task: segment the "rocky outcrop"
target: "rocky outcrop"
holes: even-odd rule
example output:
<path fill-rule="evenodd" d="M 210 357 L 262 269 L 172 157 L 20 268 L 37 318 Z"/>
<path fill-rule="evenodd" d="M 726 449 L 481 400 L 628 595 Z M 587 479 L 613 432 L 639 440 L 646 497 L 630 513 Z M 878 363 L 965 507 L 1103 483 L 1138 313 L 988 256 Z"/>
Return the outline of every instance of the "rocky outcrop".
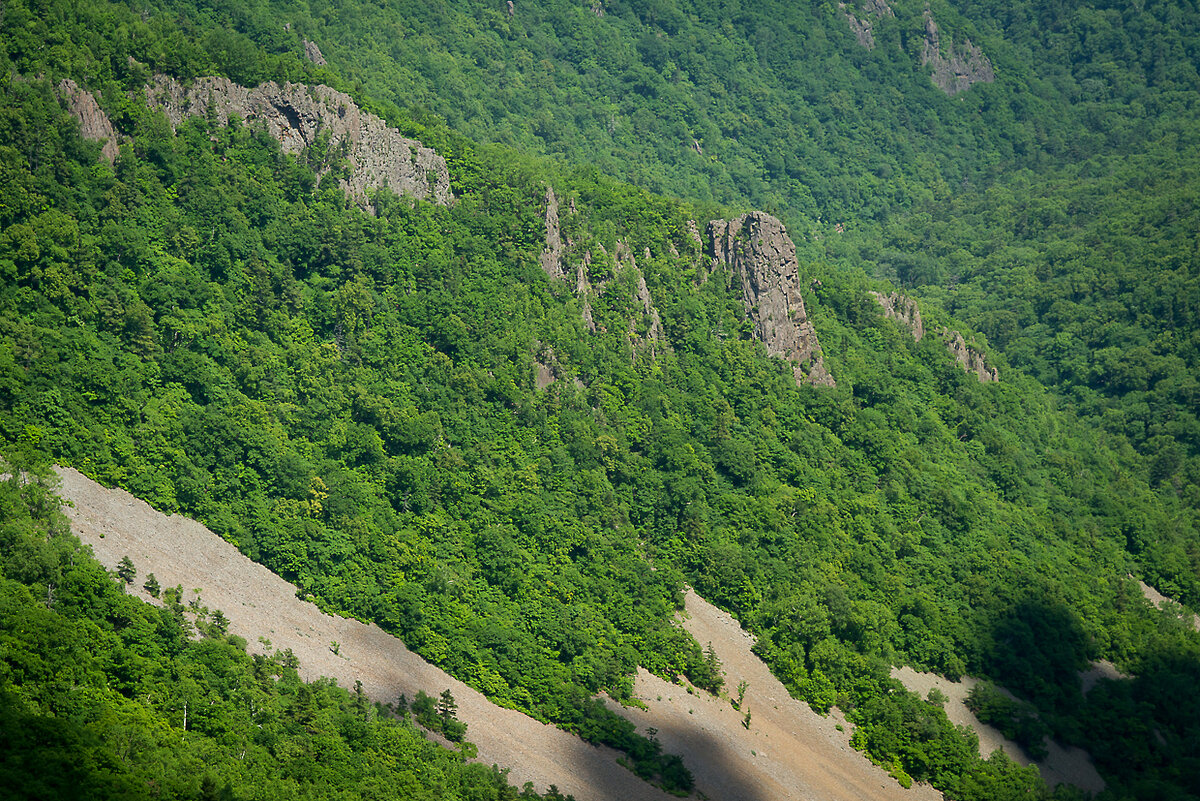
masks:
<path fill-rule="evenodd" d="M 91 93 L 79 87 L 73 80 L 64 79 L 57 86 L 58 95 L 65 104 L 68 111 L 79 123 L 81 136 L 85 139 L 102 143 L 100 157 L 110 165 L 114 163 L 119 151 L 118 136 L 109 118 Z"/>
<path fill-rule="evenodd" d="M 997 368 L 987 366 L 985 357 L 982 352 L 968 344 L 962 334 L 958 331 L 942 328 L 941 333 L 942 339 L 951 354 L 964 370 L 975 375 L 982 382 L 994 382 L 999 380 L 999 373 Z M 918 343 L 926 334 L 920 312 L 915 300 L 897 291 L 888 294 L 874 292 L 870 293 L 881 306 L 885 317 L 895 320 L 906 327 Z"/>
<path fill-rule="evenodd" d="M 792 362 L 795 381 L 820 386 L 834 386 L 834 380 L 825 367 L 816 332 L 808 318 L 800 291 L 799 268 L 794 244 L 779 219 L 761 212 L 750 212 L 731 221 L 715 220 L 708 225 L 708 234 L 711 244 L 710 254 L 715 266 L 725 265 L 740 284 L 747 313 L 754 323 L 754 336 L 765 344 L 768 355 L 781 357 Z"/>
<path fill-rule="evenodd" d="M 543 390 L 547 388 L 557 380 L 557 378 L 552 367 L 539 360 L 534 360 L 535 378 L 535 384 L 539 390 Z"/>
<path fill-rule="evenodd" d="M 235 114 L 250 123 L 263 124 L 285 153 L 298 155 L 322 139 L 328 154 L 344 153 L 348 177 L 338 178 L 345 192 L 365 209 L 371 211 L 367 191 L 386 187 L 397 193 L 446 205 L 450 199 L 449 177 L 446 161 L 433 150 L 404 137 L 378 117 L 360 110 L 349 96 L 326 86 L 268 82 L 250 90 L 224 78 L 200 78 L 188 87 L 170 77 L 158 75 L 145 92 L 148 104 L 163 111 L 174 128 L 187 117 L 210 115 L 223 125 Z"/>
<path fill-rule="evenodd" d="M 924 37 L 921 64 L 932 66 L 931 80 L 945 93 L 952 96 L 968 89 L 976 83 L 989 83 L 995 81 L 995 74 L 991 63 L 981 50 L 968 39 L 956 44 L 952 39 L 944 54 L 941 46 L 939 29 L 928 6 L 924 13 Z"/>
<path fill-rule="evenodd" d="M 656 356 L 658 343 L 666 343 L 666 338 L 660 315 L 654 304 L 645 279 L 628 244 L 623 240 L 617 240 L 613 259 L 602 245 L 596 244 L 593 249 L 584 250 L 573 270 L 573 292 L 581 301 L 581 317 L 590 332 L 596 332 L 599 328 L 593 316 L 592 299 L 605 293 L 607 279 L 594 286 L 590 278 L 592 263 L 598 260 L 603 263 L 613 260 L 616 266 L 632 270 L 637 280 L 634 296 L 640 308 L 640 314 L 636 313 L 629 319 L 627 333 L 631 346 L 636 354 L 642 344 L 649 343 L 651 356 Z M 567 262 L 575 244 L 563 238 L 560 221 L 560 206 L 553 188 L 548 186 L 545 202 L 545 244 L 539 258 L 542 269 L 551 280 L 567 283 L 570 274 Z M 567 214 L 576 214 L 573 199 L 569 203 Z M 645 335 L 639 333 L 642 320 L 645 324 Z M 650 250 L 645 249 L 645 259 L 650 260 Z"/>
<path fill-rule="evenodd" d="M 644 337 L 638 334 L 638 320 L 632 317 L 629 322 L 628 335 L 631 345 L 636 352 L 639 339 L 649 344 L 652 356 L 656 355 L 658 343 L 665 343 L 666 338 L 659 313 L 652 300 L 643 272 L 638 268 L 634 255 L 625 241 L 619 239 L 616 244 L 616 258 L 618 263 L 632 269 L 637 277 L 637 283 L 634 296 L 641 308 L 642 316 L 646 323 L 646 331 Z M 647 247 L 644 254 L 644 261 L 648 261 L 651 255 Z"/>
<path fill-rule="evenodd" d="M 251 90 L 224 78 L 201 78 L 188 88 L 172 78 L 158 74 L 146 91 L 147 104 L 163 111 L 174 129 L 187 117 L 211 114 L 220 124 L 227 124 L 231 115 L 263 123 L 285 153 L 297 155 L 323 138 L 327 153 L 345 153 L 348 177 L 338 178 L 345 192 L 365 209 L 371 210 L 367 192 L 385 187 L 401 194 L 445 204 L 450 201 L 449 176 L 445 159 L 417 141 L 405 138 L 381 119 L 360 110 L 349 96 L 322 85 L 311 87 L 302 84 L 269 82 Z M 103 143 L 100 157 L 112 165 L 118 153 L 118 134 L 94 96 L 69 79 L 60 82 L 56 90 L 69 112 L 79 123 L 82 137 Z M 306 40 L 306 55 L 323 64 L 318 47 Z"/>
<path fill-rule="evenodd" d="M 859 45 L 869 50 L 873 49 L 875 45 L 874 34 L 874 20 L 886 17 L 895 17 L 894 12 L 885 0 L 864 0 L 856 11 L 851 9 L 846 2 L 839 3 L 839 7 L 845 15 L 851 30 L 855 35 Z"/>
<path fill-rule="evenodd" d="M 305 58 L 311 62 L 319 66 L 325 66 L 327 62 L 317 44 L 305 38 L 303 41 L 304 53 Z"/>
<path fill-rule="evenodd" d="M 870 293 L 883 308 L 885 317 L 896 320 L 906 326 L 912 334 L 915 341 L 920 342 L 925 334 L 923 323 L 916 301 L 898 292 L 898 290 L 886 295 L 878 292 Z"/>
<path fill-rule="evenodd" d="M 592 312 L 591 299 L 593 292 L 589 277 L 589 271 L 593 259 L 591 251 L 587 251 L 577 265 L 575 278 L 576 280 L 575 293 L 582 301 L 581 316 L 589 331 L 595 333 L 597 329 Z"/>
<path fill-rule="evenodd" d="M 947 329 L 942 329 L 942 335 L 948 349 L 958 363 L 969 373 L 975 374 L 980 382 L 999 382 L 999 373 L 997 368 L 988 367 L 983 353 L 968 344 L 960 332 Z"/>
<path fill-rule="evenodd" d="M 665 342 L 666 339 L 659 312 L 654 305 L 645 280 L 644 274 L 639 270 L 637 274 L 638 278 L 636 297 L 641 306 L 643 314 L 648 321 L 648 325 L 646 339 L 656 342 Z"/>
<path fill-rule="evenodd" d="M 579 389 L 583 389 L 585 385 L 577 375 L 572 377 L 569 372 L 559 362 L 558 355 L 553 348 L 535 339 L 533 343 L 533 361 L 534 381 L 539 390 L 545 390 L 557 382 L 565 381 L 569 378 L 572 385 Z"/>
<path fill-rule="evenodd" d="M 545 245 L 540 257 L 540 263 L 547 276 L 553 279 L 565 279 L 564 262 L 564 251 L 559 220 L 559 210 L 557 198 L 552 187 L 547 187 L 545 221 L 546 230 Z"/>

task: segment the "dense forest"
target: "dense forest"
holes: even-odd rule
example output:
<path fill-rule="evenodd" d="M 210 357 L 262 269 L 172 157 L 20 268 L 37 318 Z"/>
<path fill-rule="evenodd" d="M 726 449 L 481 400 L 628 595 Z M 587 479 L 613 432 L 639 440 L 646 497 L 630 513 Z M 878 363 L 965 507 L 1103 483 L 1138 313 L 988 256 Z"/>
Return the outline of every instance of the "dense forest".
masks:
<path fill-rule="evenodd" d="M 495 701 L 628 751 L 639 774 L 685 793 L 691 781 L 678 757 L 654 753 L 595 694 L 628 700 L 635 667 L 716 690 L 720 679 L 695 641 L 673 622 L 685 582 L 759 635 L 759 653 L 791 691 L 824 713 L 837 704 L 857 726 L 854 744 L 883 766 L 963 800 L 1070 796 L 1001 756 L 984 761 L 936 705 L 907 693 L 888 675 L 891 665 L 986 677 L 1023 698 L 1018 724 L 1090 750 L 1115 799 L 1200 797 L 1200 635 L 1143 601 L 1135 576 L 1195 609 L 1200 603 L 1200 433 L 1196 418 L 1200 255 L 1196 243 L 1196 7 L 1175 1 L 1119 8 L 933 3 L 944 38 L 972 39 L 993 59 L 997 79 L 948 98 L 920 65 L 922 5 L 903 1 L 876 21 L 874 50 L 857 43 L 840 8 L 721 3 L 488 4 L 147 4 L 13 1 L 0 10 L 0 442 L 8 465 L 3 490 L 0 686 L 8 787 L 71 763 L 82 795 L 123 797 L 152 781 L 174 796 L 360 795 L 383 783 L 403 797 L 517 798 L 502 776 L 427 745 L 413 728 L 329 685 L 302 685 L 284 656 L 262 661 L 210 625 L 193 640 L 180 610 L 135 604 L 71 540 L 37 476 L 55 461 L 129 490 L 161 510 L 193 515 L 331 611 L 373 621 Z M 445 156 L 456 201 L 447 207 L 379 191 L 367 215 L 337 186 L 338 153 L 285 154 L 262 127 L 196 116 L 174 129 L 139 98 L 153 74 L 327 83 Z M 743 300 L 688 230 L 755 205 L 785 219 L 800 253 L 805 299 L 837 388 L 803 386 L 753 338 Z M 916 342 L 869 295 L 896 283 L 919 298 L 927 327 L 971 332 L 1003 379 L 985 385 L 961 370 L 936 336 Z M 579 247 L 638 259 L 596 258 L 586 269 L 603 291 L 589 307 L 540 268 L 548 184 L 564 202 L 563 229 Z M 111 166 L 81 134 L 55 88 L 66 77 L 96 94 L 122 140 Z M 185 729 L 163 683 L 187 675 L 226 717 Z M 1077 672 L 1103 657 L 1133 677 L 1082 693 Z M 337 771 L 314 776 L 302 755 L 319 746 L 340 753 Z M 637 296 L 642 276 L 662 321 L 656 341 Z M 253 744 L 236 721 L 270 719 Z M 328 65 L 304 59 L 304 41 L 317 41 Z"/>
<path fill-rule="evenodd" d="M 505 772 L 464 761 L 460 755 L 430 743 L 414 722 L 421 715 L 374 705 L 330 682 L 301 683 L 291 651 L 249 657 L 244 640 L 227 634 L 224 614 L 193 601 L 185 606 L 181 588 L 161 588 L 164 606 L 151 606 L 128 595 L 80 546 L 60 512 L 46 465 L 26 463 L 23 478 L 8 473 L 0 485 L 0 611 L 0 754 L 0 777 L 6 798 L 121 799 L 354 798 L 510 800 L 543 798 L 527 787 L 520 791 L 507 784 Z M 544 798 L 565 801 L 553 791 Z"/>

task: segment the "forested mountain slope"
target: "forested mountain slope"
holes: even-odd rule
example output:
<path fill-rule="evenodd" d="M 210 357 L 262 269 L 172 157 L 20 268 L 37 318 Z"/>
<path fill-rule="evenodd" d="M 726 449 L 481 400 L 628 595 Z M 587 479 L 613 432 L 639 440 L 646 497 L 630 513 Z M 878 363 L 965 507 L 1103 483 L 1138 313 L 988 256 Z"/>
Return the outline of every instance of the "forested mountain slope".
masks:
<path fill-rule="evenodd" d="M 1196 373 L 1195 310 L 1200 305 L 1194 219 L 1200 103 L 1200 11 L 1194 2 L 1043 4 L 1029 2 L 878 0 L 842 4 L 634 1 L 503 3 L 271 4 L 171 5 L 193 25 L 220 21 L 277 54 L 312 40 L 343 75 L 376 97 L 427 121 L 438 115 L 463 134 L 586 163 L 655 191 L 770 211 L 789 223 L 801 253 L 904 284 L 959 315 L 1096 424 L 1129 441 L 1146 459 L 1143 475 L 1181 498 L 1191 516 L 1200 514 L 1200 445 L 1190 376 Z M 1200 604 L 1200 547 L 1177 538 L 1156 545 L 1132 538 L 1130 549 L 1164 551 L 1147 574 L 1177 596 Z M 250 74 L 262 67 L 226 45 L 217 50 L 220 66 Z M 299 33 L 290 39 L 277 29 L 281 19 Z M 177 65 L 199 75 L 196 60 Z"/>
<path fill-rule="evenodd" d="M 511 14 L 503 2 L 260 3 L 171 4 L 192 22 L 221 21 L 274 51 L 297 48 L 277 27 L 283 20 L 319 45 L 330 64 L 381 100 L 439 115 L 465 135 L 597 164 L 606 173 L 679 196 L 742 204 L 783 212 L 789 222 L 881 219 L 916 204 L 986 186 L 1017 168 L 1041 170 L 1107 153 L 1136 153 L 1166 135 L 1194 138 L 1198 19 L 1193 2 L 1055 4 L 895 0 L 840 4 L 744 3 L 726 0 L 608 0 L 514 4 Z M 950 97 L 930 80 L 934 59 L 961 56 L 968 41 L 987 59 L 992 77 Z M 872 30 L 868 48 L 855 30 L 864 21 Z"/>
<path fill-rule="evenodd" d="M 229 621 L 180 587 L 162 588 L 163 605 L 151 606 L 126 593 L 80 545 L 60 511 L 50 473 L 28 463 L 35 473 L 6 474 L 0 482 L 0 759 L 0 783 L 5 799 L 234 799 L 361 798 L 365 792 L 382 799 L 473 799 L 503 801 L 542 798 L 527 788 L 522 792 L 509 785 L 503 772 L 463 761 L 460 755 L 429 742 L 406 713 L 403 719 L 328 681 L 300 682 L 291 650 L 248 656 L 244 639 L 225 633 Z"/>
<path fill-rule="evenodd" d="M 792 365 L 767 355 L 732 268 L 706 257 L 713 243 L 691 233 L 728 214 L 709 203 L 759 197 L 735 187 L 677 202 L 581 168 L 474 143 L 437 119 L 409 117 L 354 86 L 355 62 L 321 68 L 303 60 L 303 28 L 220 10 L 137 13 L 118 5 L 27 7 L 5 6 L 0 219 L 0 434 L 14 464 L 53 458 L 132 491 L 161 509 L 190 513 L 332 610 L 376 621 L 430 660 L 499 701 L 630 752 L 639 773 L 686 790 L 678 762 L 649 752 L 591 698 L 600 689 L 625 698 L 634 666 L 715 689 L 719 679 L 699 645 L 672 622 L 684 580 L 760 634 L 762 655 L 791 690 L 823 711 L 837 703 L 858 726 L 855 743 L 898 775 L 932 782 L 952 798 L 1036 797 L 1049 791 L 1002 757 L 983 763 L 936 706 L 904 693 L 887 674 L 890 663 L 989 676 L 1036 704 L 1039 730 L 1092 750 L 1115 798 L 1196 795 L 1196 687 L 1197 634 L 1145 604 L 1130 574 L 1169 578 L 1192 601 L 1195 509 L 1131 447 L 1127 432 L 1093 425 L 1039 382 L 1037 357 L 986 351 L 1002 381 L 984 384 L 960 368 L 937 336 L 920 340 L 884 316 L 869 290 L 885 288 L 850 265 L 864 233 L 805 238 L 805 214 L 855 212 L 862 220 L 950 197 L 938 188 L 1002 175 L 979 145 L 980 165 L 916 152 L 896 165 L 935 160 L 923 189 L 867 213 L 867 200 L 786 204 L 800 259 L 794 279 L 837 387 L 799 385 Z M 215 72 L 244 84 L 301 78 L 345 90 L 445 158 L 455 201 L 445 206 L 377 192 L 369 215 L 344 193 L 345 154 L 312 146 L 292 156 L 263 127 L 196 116 L 173 128 L 140 99 L 156 71 L 187 79 Z M 63 77 L 95 92 L 124 142 L 111 168 L 83 138 L 55 90 Z M 901 50 L 913 81 L 955 119 L 1003 84 L 1005 57 L 982 22 L 972 41 L 991 51 L 999 79 L 948 99 Z M 548 184 L 557 194 L 572 277 L 582 272 L 590 291 L 546 274 Z M 1137 678 L 1081 693 L 1076 672 L 1103 656 Z M 932 305 L 924 308 L 926 328 L 969 330 Z M 886 20 L 862 59 L 888 59 Z M 888 230 L 896 243 L 922 219 L 913 213 Z M 839 164 L 860 180 L 862 160 L 829 157 Z M 850 181 L 841 167 L 824 174 L 830 187 Z M 839 105 L 821 96 L 805 106 L 825 113 Z M 887 194 L 868 180 L 862 198 Z"/>

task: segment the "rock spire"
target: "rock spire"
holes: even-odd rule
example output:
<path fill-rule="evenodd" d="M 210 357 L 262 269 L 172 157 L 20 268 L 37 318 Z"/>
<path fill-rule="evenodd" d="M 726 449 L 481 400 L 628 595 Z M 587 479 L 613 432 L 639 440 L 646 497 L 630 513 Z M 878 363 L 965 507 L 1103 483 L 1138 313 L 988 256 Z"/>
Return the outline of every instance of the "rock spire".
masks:
<path fill-rule="evenodd" d="M 754 321 L 754 337 L 763 342 L 769 355 L 785 358 L 792 363 L 795 381 L 820 386 L 835 386 L 834 379 L 825 367 L 816 331 L 807 315 L 799 287 L 799 268 L 794 244 L 779 219 L 761 212 L 750 212 L 731 221 L 715 220 L 709 223 L 708 232 L 714 264 L 727 266 L 740 284 L 747 314 Z"/>

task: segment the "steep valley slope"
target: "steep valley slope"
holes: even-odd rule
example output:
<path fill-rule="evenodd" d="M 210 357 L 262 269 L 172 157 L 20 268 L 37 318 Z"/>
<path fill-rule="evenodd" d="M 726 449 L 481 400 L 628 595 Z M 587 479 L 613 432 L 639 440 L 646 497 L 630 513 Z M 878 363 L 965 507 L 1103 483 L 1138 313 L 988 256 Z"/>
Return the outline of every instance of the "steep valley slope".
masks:
<path fill-rule="evenodd" d="M 552 784 L 581 801 L 658 801 L 672 797 L 644 782 L 617 763 L 618 752 L 590 745 L 566 732 L 490 702 L 485 696 L 423 660 L 377 626 L 325 614 L 313 604 L 298 598 L 295 587 L 249 559 L 201 524 L 180 516 L 166 516 L 122 490 L 105 488 L 72 468 L 58 470 L 73 530 L 107 568 L 114 569 L 123 556 L 131 557 L 141 577 L 152 572 L 163 586 L 181 585 L 188 600 L 198 592 L 203 604 L 228 615 L 231 633 L 244 637 L 254 651 L 291 649 L 300 660 L 301 675 L 308 680 L 328 675 L 347 687 L 361 680 L 364 692 L 375 701 L 392 704 L 402 692 L 412 699 L 419 689 L 434 695 L 449 687 L 458 703 L 460 719 L 468 724 L 467 739 L 478 747 L 478 761 L 510 768 L 509 781 L 518 786 L 531 780 L 540 791 Z M 750 651 L 752 640 L 731 617 L 689 592 L 685 625 L 700 641 L 710 643 L 725 667 L 727 686 L 748 682 L 743 708 L 753 715 L 749 728 L 727 699 L 668 683 L 641 670 L 634 691 L 647 708 L 622 711 L 644 732 L 655 729 L 666 750 L 681 754 L 695 776 L 697 790 L 710 800 L 772 801 L 776 799 L 818 799 L 832 801 L 932 801 L 942 795 L 924 784 L 909 790 L 846 744 L 849 736 L 793 698 Z"/>

